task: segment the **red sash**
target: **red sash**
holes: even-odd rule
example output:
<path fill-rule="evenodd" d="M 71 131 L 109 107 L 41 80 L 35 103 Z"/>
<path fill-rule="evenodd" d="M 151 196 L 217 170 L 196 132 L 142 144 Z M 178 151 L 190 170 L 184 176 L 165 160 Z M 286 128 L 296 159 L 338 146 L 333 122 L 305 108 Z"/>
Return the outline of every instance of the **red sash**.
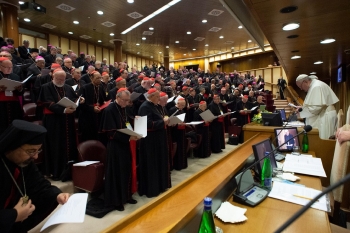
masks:
<path fill-rule="evenodd" d="M 46 114 L 55 114 L 47 108 L 44 108 L 43 113 Z"/>
<path fill-rule="evenodd" d="M 224 122 L 224 117 L 219 117 L 218 120 L 218 122 Z"/>
<path fill-rule="evenodd" d="M 1 102 L 14 101 L 19 101 L 19 100 L 18 96 L 14 94 L 13 96 L 5 96 L 5 92 L 0 92 L 0 100 Z"/>
<path fill-rule="evenodd" d="M 184 125 L 177 125 L 177 129 L 182 129 L 182 130 L 186 128 L 186 126 Z"/>
<path fill-rule="evenodd" d="M 130 140 L 130 145 L 132 160 L 132 164 L 131 185 L 131 191 L 132 195 L 133 193 L 137 192 L 137 184 L 136 167 L 136 145 L 137 141 L 135 140 Z"/>
<path fill-rule="evenodd" d="M 14 196 L 16 187 L 15 188 L 15 184 L 13 184 L 11 190 L 10 195 L 7 199 L 5 203 L 4 209 L 6 209 L 6 208 L 12 200 Z M 20 173 L 19 169 L 17 167 L 14 172 L 13 176 L 17 183 L 17 181 L 18 177 Z"/>

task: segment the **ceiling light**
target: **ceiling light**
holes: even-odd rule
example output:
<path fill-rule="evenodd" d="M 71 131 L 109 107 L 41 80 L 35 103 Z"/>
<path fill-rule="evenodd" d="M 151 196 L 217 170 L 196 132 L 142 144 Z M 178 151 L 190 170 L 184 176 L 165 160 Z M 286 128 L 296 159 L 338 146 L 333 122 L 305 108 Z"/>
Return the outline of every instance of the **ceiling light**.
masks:
<path fill-rule="evenodd" d="M 188 30 L 187 34 L 191 34 L 190 30 L 189 32 Z"/>
<path fill-rule="evenodd" d="M 291 59 L 298 59 L 302 57 L 298 55 L 297 55 L 293 56 L 292 55 Z"/>
<path fill-rule="evenodd" d="M 99 40 L 97 41 L 100 43 L 103 41 Z"/>
<path fill-rule="evenodd" d="M 322 64 L 324 62 L 322 61 L 318 61 L 314 62 L 314 64 Z"/>
<path fill-rule="evenodd" d="M 317 73 L 316 72 L 312 72 L 309 74 L 313 75 Z"/>
<path fill-rule="evenodd" d="M 207 43 L 205 46 L 209 46 Z"/>
<path fill-rule="evenodd" d="M 97 11 L 97 14 L 102 15 L 103 15 L 103 11 Z"/>
<path fill-rule="evenodd" d="M 207 23 L 207 20 L 205 19 L 201 21 L 203 22 L 201 23 Z"/>
<path fill-rule="evenodd" d="M 225 37 L 223 36 L 218 37 L 221 39 Z"/>
<path fill-rule="evenodd" d="M 134 3 L 134 0 L 127 0 L 128 3 Z"/>
<path fill-rule="evenodd" d="M 149 27 L 149 30 L 154 30 L 154 28 L 153 27 Z"/>
<path fill-rule="evenodd" d="M 175 43 L 179 43 L 179 41 L 175 41 Z"/>
<path fill-rule="evenodd" d="M 146 40 L 146 37 L 142 37 L 142 40 Z"/>
<path fill-rule="evenodd" d="M 252 42 L 252 40 L 248 40 L 248 43 Z"/>
<path fill-rule="evenodd" d="M 195 49 L 194 47 L 193 51 L 197 50 Z"/>
<path fill-rule="evenodd" d="M 73 21 L 74 24 L 79 24 L 79 21 Z"/>
<path fill-rule="evenodd" d="M 163 52 L 158 52 L 161 54 Z"/>
<path fill-rule="evenodd" d="M 150 58 L 153 58 L 153 56 L 150 56 Z"/>
<path fill-rule="evenodd" d="M 121 34 L 125 34 L 132 30 L 133 29 L 148 21 L 149 20 L 162 12 L 174 5 L 180 1 L 182 0 L 172 0 L 172 1 L 155 11 L 130 27 L 122 32 L 121 33 Z"/>
<path fill-rule="evenodd" d="M 139 46 L 141 44 L 138 43 L 135 45 Z"/>
<path fill-rule="evenodd" d="M 17 2 L 21 5 L 22 5 L 26 2 L 22 1 Z"/>
<path fill-rule="evenodd" d="M 242 29 L 244 27 L 240 25 L 240 26 L 237 27 L 240 29 Z"/>
<path fill-rule="evenodd" d="M 140 52 L 137 52 L 137 54 L 140 54 Z"/>
<path fill-rule="evenodd" d="M 335 42 L 335 39 L 331 38 L 326 38 L 328 39 L 321 40 L 320 43 L 322 44 L 326 44 Z"/>
<path fill-rule="evenodd" d="M 283 25 L 283 28 L 281 28 L 285 31 L 288 31 L 296 29 L 300 27 L 300 24 L 298 23 L 291 23 Z"/>
<path fill-rule="evenodd" d="M 182 54 L 186 56 L 188 54 Z"/>
<path fill-rule="evenodd" d="M 110 33 L 110 36 L 114 36 L 114 33 Z"/>
<path fill-rule="evenodd" d="M 73 32 L 68 32 L 69 34 L 73 34 Z"/>
<path fill-rule="evenodd" d="M 293 12 L 299 8 L 296 6 L 287 6 L 289 7 L 285 7 L 280 10 L 280 13 L 289 13 Z"/>
<path fill-rule="evenodd" d="M 31 20 L 27 18 L 24 18 L 25 23 L 26 22 L 30 22 Z"/>
<path fill-rule="evenodd" d="M 169 48 L 169 46 L 166 46 L 166 48 Z"/>

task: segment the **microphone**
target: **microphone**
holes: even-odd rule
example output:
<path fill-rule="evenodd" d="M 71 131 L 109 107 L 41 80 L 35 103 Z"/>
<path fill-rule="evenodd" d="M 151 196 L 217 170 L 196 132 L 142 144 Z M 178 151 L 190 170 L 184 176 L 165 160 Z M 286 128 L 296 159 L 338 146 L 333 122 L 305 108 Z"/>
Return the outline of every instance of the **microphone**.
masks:
<path fill-rule="evenodd" d="M 344 184 L 350 180 L 350 174 L 348 174 L 340 180 L 334 184 L 330 186 L 329 186 L 325 189 L 308 203 L 304 206 L 289 219 L 281 226 L 274 232 L 279 233 L 283 231 L 297 219 L 307 210 L 320 198 L 324 195 L 330 192 L 340 186 Z"/>
<path fill-rule="evenodd" d="M 312 126 L 308 125 L 307 124 L 304 128 L 304 130 L 299 133 L 288 140 L 284 142 L 284 143 L 277 147 L 266 155 L 260 159 L 249 166 L 245 169 L 243 171 L 241 174 L 239 181 L 237 185 L 237 188 L 233 195 L 235 200 L 236 201 L 243 204 L 251 206 L 254 206 L 260 203 L 263 199 L 267 197 L 267 196 L 261 199 L 261 201 L 255 203 L 255 205 L 252 205 L 251 202 L 248 202 L 246 197 L 242 194 L 241 195 L 240 189 L 242 178 L 244 173 L 253 167 L 267 157 L 269 157 L 276 151 L 281 147 L 301 134 L 305 133 L 303 132 L 308 132 L 312 130 Z"/>
<path fill-rule="evenodd" d="M 302 112 L 303 110 L 304 109 L 300 108 L 299 107 L 298 112 Z"/>

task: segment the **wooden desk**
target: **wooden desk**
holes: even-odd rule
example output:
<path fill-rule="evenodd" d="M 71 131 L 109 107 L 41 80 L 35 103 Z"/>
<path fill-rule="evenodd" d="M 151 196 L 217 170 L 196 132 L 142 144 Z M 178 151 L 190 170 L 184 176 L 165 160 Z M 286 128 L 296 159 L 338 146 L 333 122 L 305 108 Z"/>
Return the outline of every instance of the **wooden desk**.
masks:
<path fill-rule="evenodd" d="M 335 146 L 335 140 L 324 140 L 319 138 L 319 134 L 318 129 L 313 129 L 308 133 L 309 145 L 309 150 L 314 151 L 317 157 L 321 158 L 327 177 L 328 178 L 321 178 L 322 186 L 329 186 L 329 180 L 333 158 Z M 258 124 L 254 123 L 250 123 L 243 126 L 244 137 L 244 141 L 245 141 L 259 133 L 269 134 L 272 139 L 275 139 L 274 130 L 275 128 L 279 128 L 281 127 L 265 126 Z M 298 127 L 298 132 L 301 132 L 304 128 Z M 299 140 L 301 143 L 302 135 L 300 135 Z"/>
<path fill-rule="evenodd" d="M 215 217 L 214 219 L 215 225 L 221 228 L 225 233 L 248 232 L 246 233 L 257 232 L 273 232 L 292 216 L 295 213 L 303 206 L 268 197 L 256 207 L 250 207 L 234 202 L 230 196 L 227 200 L 232 204 L 243 208 L 247 208 L 246 216 L 249 219 L 245 222 L 237 224 L 225 223 Z M 294 233 L 299 232 L 318 232 L 316 233 L 331 232 L 327 212 L 322 211 L 311 208 L 307 211 L 283 232 L 290 232 Z M 319 177 L 315 177 L 297 174 L 301 179 L 299 183 L 303 184 L 307 187 L 322 190 L 322 186 Z"/>

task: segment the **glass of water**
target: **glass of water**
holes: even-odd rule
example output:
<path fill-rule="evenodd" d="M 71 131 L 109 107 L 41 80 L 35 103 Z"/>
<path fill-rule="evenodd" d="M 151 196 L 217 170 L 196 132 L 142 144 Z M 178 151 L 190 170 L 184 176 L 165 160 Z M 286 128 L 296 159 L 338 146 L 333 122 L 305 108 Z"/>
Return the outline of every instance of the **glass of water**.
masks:
<path fill-rule="evenodd" d="M 292 155 L 296 155 L 299 156 L 300 154 L 300 147 L 298 146 L 293 146 L 293 150 Z"/>

